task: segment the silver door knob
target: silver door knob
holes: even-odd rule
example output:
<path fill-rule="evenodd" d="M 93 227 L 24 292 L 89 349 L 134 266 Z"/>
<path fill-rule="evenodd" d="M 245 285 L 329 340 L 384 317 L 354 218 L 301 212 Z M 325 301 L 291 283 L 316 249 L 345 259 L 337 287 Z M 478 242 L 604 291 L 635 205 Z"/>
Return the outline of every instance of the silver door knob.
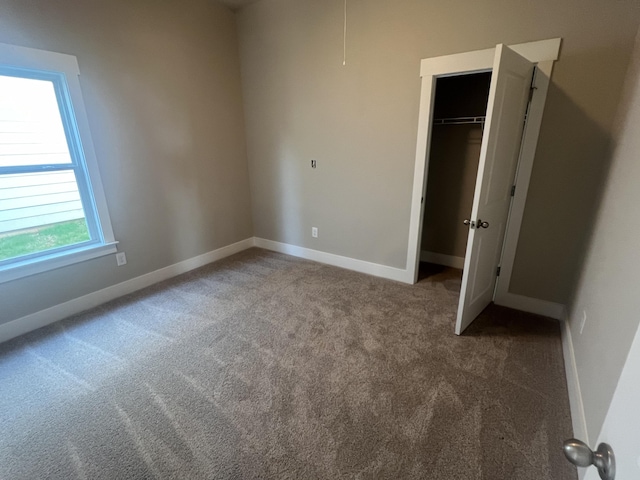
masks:
<path fill-rule="evenodd" d="M 470 228 L 475 228 L 475 222 L 468 219 L 465 219 L 463 222 L 464 225 L 470 226 Z"/>
<path fill-rule="evenodd" d="M 478 223 L 477 221 L 478 227 L 487 228 L 489 227 L 489 223 L 480 219 L 478 219 Z"/>
<path fill-rule="evenodd" d="M 612 449 L 607 443 L 600 443 L 595 453 L 582 441 L 575 439 L 571 439 L 564 442 L 563 449 L 566 458 L 573 464 L 580 467 L 587 467 L 593 465 L 598 469 L 599 476 L 603 480 L 615 480 L 615 457 Z"/>

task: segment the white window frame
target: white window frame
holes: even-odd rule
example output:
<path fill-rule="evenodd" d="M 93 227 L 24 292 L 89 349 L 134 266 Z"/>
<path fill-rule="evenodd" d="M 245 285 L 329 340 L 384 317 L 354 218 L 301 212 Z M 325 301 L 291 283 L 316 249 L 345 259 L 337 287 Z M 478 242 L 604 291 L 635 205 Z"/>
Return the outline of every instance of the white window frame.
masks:
<path fill-rule="evenodd" d="M 51 80 L 54 84 L 72 160 L 71 169 L 82 174 L 76 176 L 91 240 L 76 244 L 5 260 L 0 262 L 0 283 L 5 282 L 59 268 L 117 252 L 117 241 L 115 241 L 84 104 L 79 79 L 79 67 L 75 56 L 0 43 L 0 74 L 11 75 L 20 77 Z M 3 174 L 23 173 L 23 167 L 3 168 Z M 57 167 L 49 166 L 42 171 L 52 171 Z M 60 165 L 60 169 L 69 169 L 70 165 Z"/>

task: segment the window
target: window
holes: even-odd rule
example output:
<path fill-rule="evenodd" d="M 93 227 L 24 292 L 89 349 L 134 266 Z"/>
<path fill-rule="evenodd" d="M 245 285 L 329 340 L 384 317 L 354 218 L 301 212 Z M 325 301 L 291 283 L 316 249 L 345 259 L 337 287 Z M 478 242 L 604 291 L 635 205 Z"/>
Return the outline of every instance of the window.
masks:
<path fill-rule="evenodd" d="M 78 77 L 79 73 L 75 57 L 55 53 L 0 44 L 0 281 L 6 281 L 115 252 L 116 248 L 100 180 L 81 95 Z"/>

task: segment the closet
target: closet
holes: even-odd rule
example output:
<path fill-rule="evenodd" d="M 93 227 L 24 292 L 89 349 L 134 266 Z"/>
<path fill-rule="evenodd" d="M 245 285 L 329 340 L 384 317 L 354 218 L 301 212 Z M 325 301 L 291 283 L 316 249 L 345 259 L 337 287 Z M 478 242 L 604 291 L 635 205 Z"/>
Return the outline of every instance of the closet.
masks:
<path fill-rule="evenodd" d="M 406 275 L 415 283 L 418 279 L 420 259 L 463 268 L 455 332 L 460 335 L 492 301 L 503 305 L 527 309 L 526 301 L 508 291 L 542 117 L 553 66 L 559 55 L 561 38 L 514 45 L 499 44 L 492 48 L 422 59 L 420 67 L 421 89 Z"/>
<path fill-rule="evenodd" d="M 492 72 L 477 73 L 442 77 L 436 79 L 430 154 L 428 160 L 427 183 L 420 253 L 421 261 L 459 268 L 463 268 L 469 229 L 462 221 L 470 218 L 476 182 L 480 152 Z"/>

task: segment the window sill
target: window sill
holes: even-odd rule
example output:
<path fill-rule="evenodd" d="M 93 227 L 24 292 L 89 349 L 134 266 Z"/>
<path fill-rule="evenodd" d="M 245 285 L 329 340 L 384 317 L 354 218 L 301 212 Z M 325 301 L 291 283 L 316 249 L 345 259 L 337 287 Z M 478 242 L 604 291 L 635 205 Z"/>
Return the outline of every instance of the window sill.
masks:
<path fill-rule="evenodd" d="M 103 244 L 86 246 L 49 255 L 14 263 L 0 267 L 0 283 L 3 283 L 67 266 L 103 256 L 109 255 L 117 252 L 117 246 L 118 242 L 112 242 Z"/>

